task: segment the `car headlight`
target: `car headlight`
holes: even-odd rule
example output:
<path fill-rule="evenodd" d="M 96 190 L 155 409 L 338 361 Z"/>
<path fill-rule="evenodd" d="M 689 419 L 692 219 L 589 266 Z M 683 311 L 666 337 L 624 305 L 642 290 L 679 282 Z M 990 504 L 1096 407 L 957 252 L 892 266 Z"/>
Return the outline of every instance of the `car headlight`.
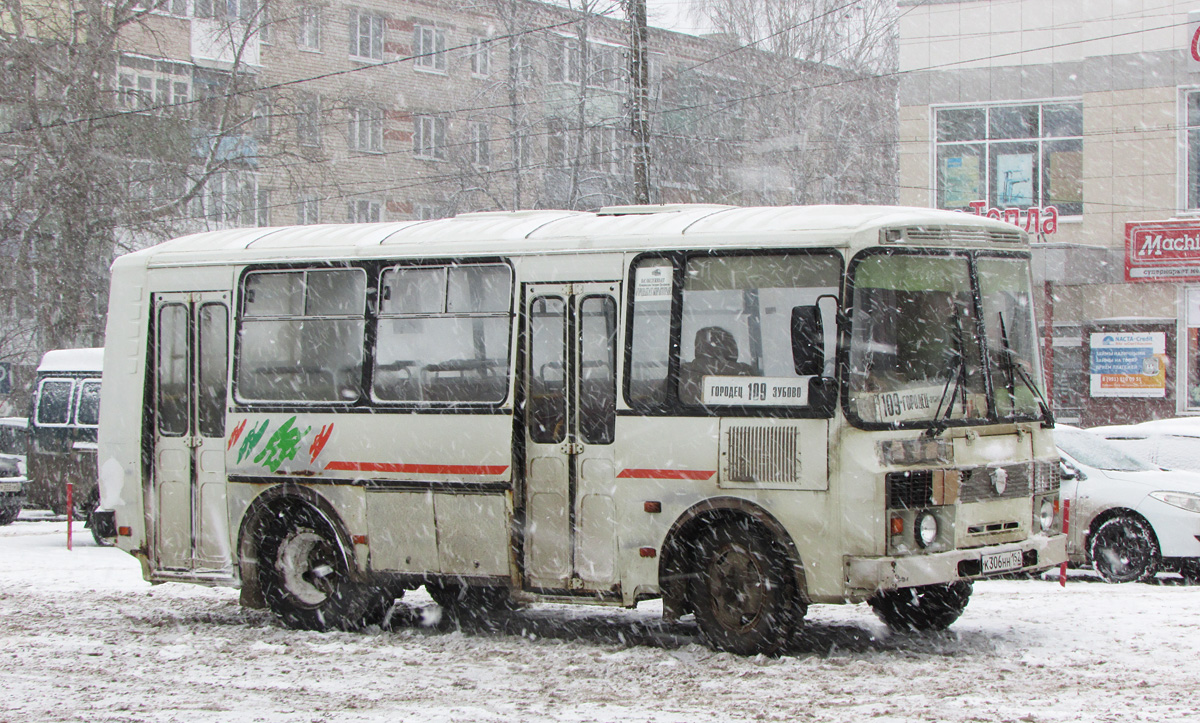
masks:
<path fill-rule="evenodd" d="M 938 523 L 936 518 L 930 511 L 925 511 L 918 514 L 914 522 L 914 535 L 916 543 L 922 548 L 928 547 L 936 541 L 938 534 Z"/>
<path fill-rule="evenodd" d="M 1200 495 L 1182 492 L 1168 491 L 1157 491 L 1150 493 L 1150 496 L 1162 502 L 1191 512 L 1200 513 Z"/>
<path fill-rule="evenodd" d="M 1053 500 L 1049 499 L 1044 499 L 1040 506 L 1038 519 L 1042 532 L 1046 532 L 1050 531 L 1054 524 L 1055 516 L 1055 506 Z"/>

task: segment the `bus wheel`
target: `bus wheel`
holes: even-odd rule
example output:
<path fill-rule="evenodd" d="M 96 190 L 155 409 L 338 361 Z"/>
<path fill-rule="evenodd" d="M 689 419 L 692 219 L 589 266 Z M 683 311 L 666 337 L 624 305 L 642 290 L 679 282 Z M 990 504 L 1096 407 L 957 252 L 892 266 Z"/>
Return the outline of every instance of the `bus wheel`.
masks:
<path fill-rule="evenodd" d="M 1159 550 L 1153 531 L 1136 516 L 1119 516 L 1108 519 L 1097 528 L 1090 541 L 1089 549 L 1095 570 L 1106 582 L 1117 583 L 1147 581 L 1153 578 L 1159 567 Z"/>
<path fill-rule="evenodd" d="M 303 508 L 268 525 L 259 547 L 259 577 L 264 597 L 271 610 L 287 627 L 321 631 L 331 629 L 356 630 L 383 619 L 388 607 L 394 598 L 383 589 L 353 582 L 335 534 L 327 522 L 311 509 Z"/>
<path fill-rule="evenodd" d="M 98 529 L 95 523 L 94 516 L 100 505 L 99 490 L 97 486 L 88 498 L 88 502 L 86 506 L 86 527 L 90 529 L 93 539 L 98 547 L 110 546 L 113 543 L 98 534 Z"/>
<path fill-rule="evenodd" d="M 707 644 L 715 649 L 744 655 L 775 653 L 787 643 L 802 613 L 786 561 L 760 530 L 746 522 L 738 523 L 724 522 L 703 530 L 696 542 L 696 567 L 690 597 L 696 620 Z"/>
<path fill-rule="evenodd" d="M 910 631 L 944 630 L 959 618 L 967 606 L 973 587 L 971 581 L 960 581 L 948 584 L 931 585 L 881 592 L 868 601 L 876 614 L 891 630 L 899 632 Z"/>

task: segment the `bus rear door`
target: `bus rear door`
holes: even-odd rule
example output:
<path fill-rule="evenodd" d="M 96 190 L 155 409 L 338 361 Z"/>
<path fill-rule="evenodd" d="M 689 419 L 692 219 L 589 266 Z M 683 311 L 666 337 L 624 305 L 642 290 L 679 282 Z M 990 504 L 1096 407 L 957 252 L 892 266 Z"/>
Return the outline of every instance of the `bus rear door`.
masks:
<path fill-rule="evenodd" d="M 229 295 L 226 291 L 155 294 L 154 442 L 152 492 L 155 506 L 152 520 L 158 570 L 229 573 L 231 566 L 224 460 L 224 429 L 229 339 Z"/>

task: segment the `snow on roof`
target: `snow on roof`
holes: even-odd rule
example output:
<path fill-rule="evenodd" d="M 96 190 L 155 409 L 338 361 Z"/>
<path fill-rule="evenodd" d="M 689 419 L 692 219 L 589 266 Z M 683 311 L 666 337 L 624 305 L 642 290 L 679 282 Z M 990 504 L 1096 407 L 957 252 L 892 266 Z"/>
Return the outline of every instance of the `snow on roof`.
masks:
<path fill-rule="evenodd" d="M 172 240 L 130 255 L 152 265 L 310 256 L 317 259 L 334 253 L 342 255 L 381 256 L 404 249 L 406 253 L 423 254 L 519 252 L 539 253 L 586 248 L 602 250 L 633 250 L 685 244 L 685 237 L 706 236 L 702 244 L 713 245 L 714 238 L 729 237 L 731 243 L 745 244 L 749 233 L 763 239 L 787 235 L 788 243 L 841 244 L 851 234 L 884 227 L 925 226 L 985 228 L 1011 234 L 1017 229 L 1011 224 L 973 215 L 927 208 L 880 206 L 833 206 L 739 207 L 697 204 L 613 207 L 591 212 L 548 210 L 467 213 L 446 219 L 365 224 L 323 224 L 286 227 L 233 229 L 198 233 Z"/>
<path fill-rule="evenodd" d="M 102 370 L 104 348 L 81 348 L 75 349 L 52 350 L 45 353 L 37 369 L 37 373 L 52 372 L 94 372 L 99 374 Z"/>

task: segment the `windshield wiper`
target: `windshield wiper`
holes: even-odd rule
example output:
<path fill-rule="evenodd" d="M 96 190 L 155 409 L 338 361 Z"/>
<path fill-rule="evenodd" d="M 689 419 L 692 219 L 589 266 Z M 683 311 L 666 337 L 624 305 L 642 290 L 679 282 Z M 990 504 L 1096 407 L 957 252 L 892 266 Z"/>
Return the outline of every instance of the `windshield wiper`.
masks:
<path fill-rule="evenodd" d="M 954 368 L 944 387 L 937 407 L 935 411 L 933 424 L 925 431 L 924 436 L 932 438 L 940 434 L 948 427 L 947 422 L 953 411 L 955 398 L 961 395 L 963 408 L 966 408 L 966 379 L 967 367 L 964 332 L 962 324 L 961 311 L 956 302 L 953 307 L 955 354 Z M 943 412 L 943 407 L 948 398 L 949 403 Z"/>
<path fill-rule="evenodd" d="M 1045 426 L 1051 429 L 1054 425 L 1054 420 L 1049 404 L 1040 390 L 1022 364 L 1010 344 L 1003 313 L 998 311 L 1000 328 L 1001 352 L 1001 358 L 1007 378 L 1007 390 L 1009 394 L 1011 414 L 1016 416 L 1016 403 L 1015 382 L 1019 379 L 1024 386 L 1036 397 L 1042 414 Z"/>

